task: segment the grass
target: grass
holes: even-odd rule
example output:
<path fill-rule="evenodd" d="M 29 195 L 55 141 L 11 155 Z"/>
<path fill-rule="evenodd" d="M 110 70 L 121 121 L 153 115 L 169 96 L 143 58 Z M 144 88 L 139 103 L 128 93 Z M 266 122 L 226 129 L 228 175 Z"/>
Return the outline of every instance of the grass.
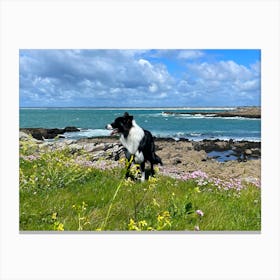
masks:
<path fill-rule="evenodd" d="M 53 151 L 39 149 L 36 145 L 28 141 L 20 143 L 20 219 L 19 223 L 21 231 L 50 231 L 54 230 L 81 231 L 108 231 L 146 230 L 157 231 L 161 230 L 184 231 L 210 231 L 215 230 L 222 231 L 259 231 L 261 227 L 261 189 L 253 184 L 234 185 L 231 181 L 230 186 L 223 181 L 212 180 L 199 171 L 193 176 L 187 176 L 180 178 L 173 178 L 159 174 L 143 183 L 136 180 L 124 180 L 125 163 L 120 163 L 112 165 L 107 161 L 96 163 L 90 162 L 87 154 L 82 152 L 74 153 L 67 149 Z M 134 169 L 134 175 L 137 176 L 137 169 Z"/>

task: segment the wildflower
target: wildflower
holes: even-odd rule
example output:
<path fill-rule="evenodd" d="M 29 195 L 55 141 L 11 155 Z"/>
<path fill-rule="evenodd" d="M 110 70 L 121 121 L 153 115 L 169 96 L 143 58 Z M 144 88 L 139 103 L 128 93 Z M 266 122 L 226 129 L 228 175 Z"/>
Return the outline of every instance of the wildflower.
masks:
<path fill-rule="evenodd" d="M 155 174 L 156 173 L 160 172 L 159 171 L 159 167 L 158 166 L 154 167 Z"/>
<path fill-rule="evenodd" d="M 203 215 L 204 217 L 204 213 L 200 210 L 196 210 L 196 214 L 202 217 Z"/>
<path fill-rule="evenodd" d="M 57 213 L 56 212 L 52 214 L 52 220 L 56 220 L 57 218 Z"/>
<path fill-rule="evenodd" d="M 131 218 L 130 217 L 130 221 L 128 225 L 128 229 L 130 230 L 134 230 L 139 231 L 140 230 L 138 226 L 137 228 L 137 225 L 135 221 Z"/>
<path fill-rule="evenodd" d="M 130 177 L 124 180 L 124 185 L 125 187 L 129 187 L 133 185 L 134 184 L 134 180 L 133 182 L 132 180 Z"/>
<path fill-rule="evenodd" d="M 160 213 L 157 217 L 158 224 L 157 227 L 158 230 L 161 230 L 167 226 L 169 226 L 170 228 L 171 224 L 170 219 L 170 215 L 168 211 L 164 211 L 161 216 Z"/>
<path fill-rule="evenodd" d="M 132 175 L 133 176 L 136 178 L 140 177 L 141 175 L 140 166 L 139 164 L 135 164 L 130 168 L 130 172 Z"/>
<path fill-rule="evenodd" d="M 84 210 L 85 211 L 87 206 L 88 206 L 83 200 L 82 206 L 82 210 Z"/>
<path fill-rule="evenodd" d="M 141 228 L 145 227 L 146 225 L 147 227 L 147 222 L 144 220 L 140 220 L 142 221 L 138 221 L 140 222 L 138 223 Z"/>
<path fill-rule="evenodd" d="M 195 192 L 200 193 L 201 192 L 199 188 L 200 187 L 195 187 L 194 190 Z"/>
<path fill-rule="evenodd" d="M 200 229 L 198 225 L 195 225 L 194 228 L 195 231 L 200 231 Z"/>
<path fill-rule="evenodd" d="M 54 230 L 60 231 L 64 231 L 64 225 L 61 223 L 57 221 L 54 223 Z"/>
<path fill-rule="evenodd" d="M 158 182 L 158 179 L 154 177 L 149 176 L 148 182 L 152 184 L 154 184 Z"/>
<path fill-rule="evenodd" d="M 29 155 L 25 157 L 23 157 L 27 160 L 32 161 L 38 159 L 38 157 L 34 155 Z"/>
<path fill-rule="evenodd" d="M 153 205 L 159 207 L 160 207 L 159 203 L 157 202 L 155 198 L 153 198 Z"/>
<path fill-rule="evenodd" d="M 64 225 L 61 223 L 60 222 L 57 228 L 58 231 L 64 231 Z"/>

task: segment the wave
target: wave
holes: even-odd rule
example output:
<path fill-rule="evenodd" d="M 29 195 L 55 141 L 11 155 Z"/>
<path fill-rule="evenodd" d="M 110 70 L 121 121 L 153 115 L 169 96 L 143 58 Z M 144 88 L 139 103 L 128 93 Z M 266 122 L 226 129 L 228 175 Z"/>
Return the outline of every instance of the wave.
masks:
<path fill-rule="evenodd" d="M 185 114 L 181 115 L 175 114 L 167 114 L 163 116 L 165 117 L 169 116 L 171 117 L 175 117 L 175 119 L 216 119 L 233 120 L 253 120 L 251 121 L 260 120 L 257 118 L 249 118 L 237 116 L 233 117 L 216 117 L 215 114 L 205 114 L 207 115 L 201 114 Z"/>
<path fill-rule="evenodd" d="M 191 132 L 175 131 L 171 131 L 156 130 L 151 131 L 154 136 L 158 138 L 172 138 L 176 140 L 185 139 L 196 141 L 201 141 L 206 139 L 210 140 L 214 140 L 216 139 L 228 141 L 231 139 L 235 141 L 243 141 L 260 142 L 262 137 L 258 136 L 248 136 L 234 135 L 230 134 L 228 135 L 223 131 L 213 131 L 209 133 L 205 132 L 201 132 L 195 131 Z M 75 139 L 88 138 L 95 137 L 110 136 L 110 131 L 105 129 L 82 129 L 78 132 L 68 132 L 63 135 L 68 139 Z"/>
<path fill-rule="evenodd" d="M 78 132 L 69 132 L 64 134 L 65 137 L 71 139 L 89 138 L 92 137 L 106 136 L 110 136 L 111 131 L 104 129 L 82 129 Z"/>

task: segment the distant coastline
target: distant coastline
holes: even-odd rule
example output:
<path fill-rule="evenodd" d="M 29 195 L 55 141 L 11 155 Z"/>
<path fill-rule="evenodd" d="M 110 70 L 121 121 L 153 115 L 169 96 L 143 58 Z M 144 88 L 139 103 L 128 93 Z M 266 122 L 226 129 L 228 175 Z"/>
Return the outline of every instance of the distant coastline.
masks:
<path fill-rule="evenodd" d="M 71 107 L 20 107 L 20 109 L 78 109 L 107 110 L 235 110 L 238 108 L 248 108 L 253 106 L 246 106 L 242 107 L 236 106 L 208 106 L 210 107 L 205 106 L 187 107 L 189 106 L 175 107 L 88 107 L 84 106 L 80 107 L 73 107 L 69 106 Z"/>
<path fill-rule="evenodd" d="M 211 117 L 235 117 L 254 118 L 261 118 L 261 108 L 259 107 L 238 107 L 235 109 L 230 110 L 228 109 L 223 112 L 219 112 L 211 113 Z M 169 114 L 175 114 L 182 115 L 186 114 L 193 115 L 199 114 L 208 116 L 210 114 L 206 112 L 177 112 L 165 111 L 164 113 L 168 115 Z"/>

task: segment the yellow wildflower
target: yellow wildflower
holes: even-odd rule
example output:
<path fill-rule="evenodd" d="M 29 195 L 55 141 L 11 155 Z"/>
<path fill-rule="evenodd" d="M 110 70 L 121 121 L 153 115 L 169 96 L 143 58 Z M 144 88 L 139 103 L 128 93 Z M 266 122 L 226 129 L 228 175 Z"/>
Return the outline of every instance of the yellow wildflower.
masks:
<path fill-rule="evenodd" d="M 60 222 L 57 228 L 58 231 L 64 231 L 64 225 L 61 223 Z"/>
<path fill-rule="evenodd" d="M 200 193 L 202 191 L 198 188 L 200 187 L 195 187 L 194 190 L 195 192 Z"/>
<path fill-rule="evenodd" d="M 153 198 L 153 205 L 159 207 L 160 207 L 159 203 L 157 202 L 155 198 Z"/>
<path fill-rule="evenodd" d="M 52 220 L 56 220 L 57 218 L 57 213 L 56 212 L 52 214 Z"/>
<path fill-rule="evenodd" d="M 144 220 L 139 221 L 138 223 L 141 228 L 147 226 L 147 222 Z"/>

